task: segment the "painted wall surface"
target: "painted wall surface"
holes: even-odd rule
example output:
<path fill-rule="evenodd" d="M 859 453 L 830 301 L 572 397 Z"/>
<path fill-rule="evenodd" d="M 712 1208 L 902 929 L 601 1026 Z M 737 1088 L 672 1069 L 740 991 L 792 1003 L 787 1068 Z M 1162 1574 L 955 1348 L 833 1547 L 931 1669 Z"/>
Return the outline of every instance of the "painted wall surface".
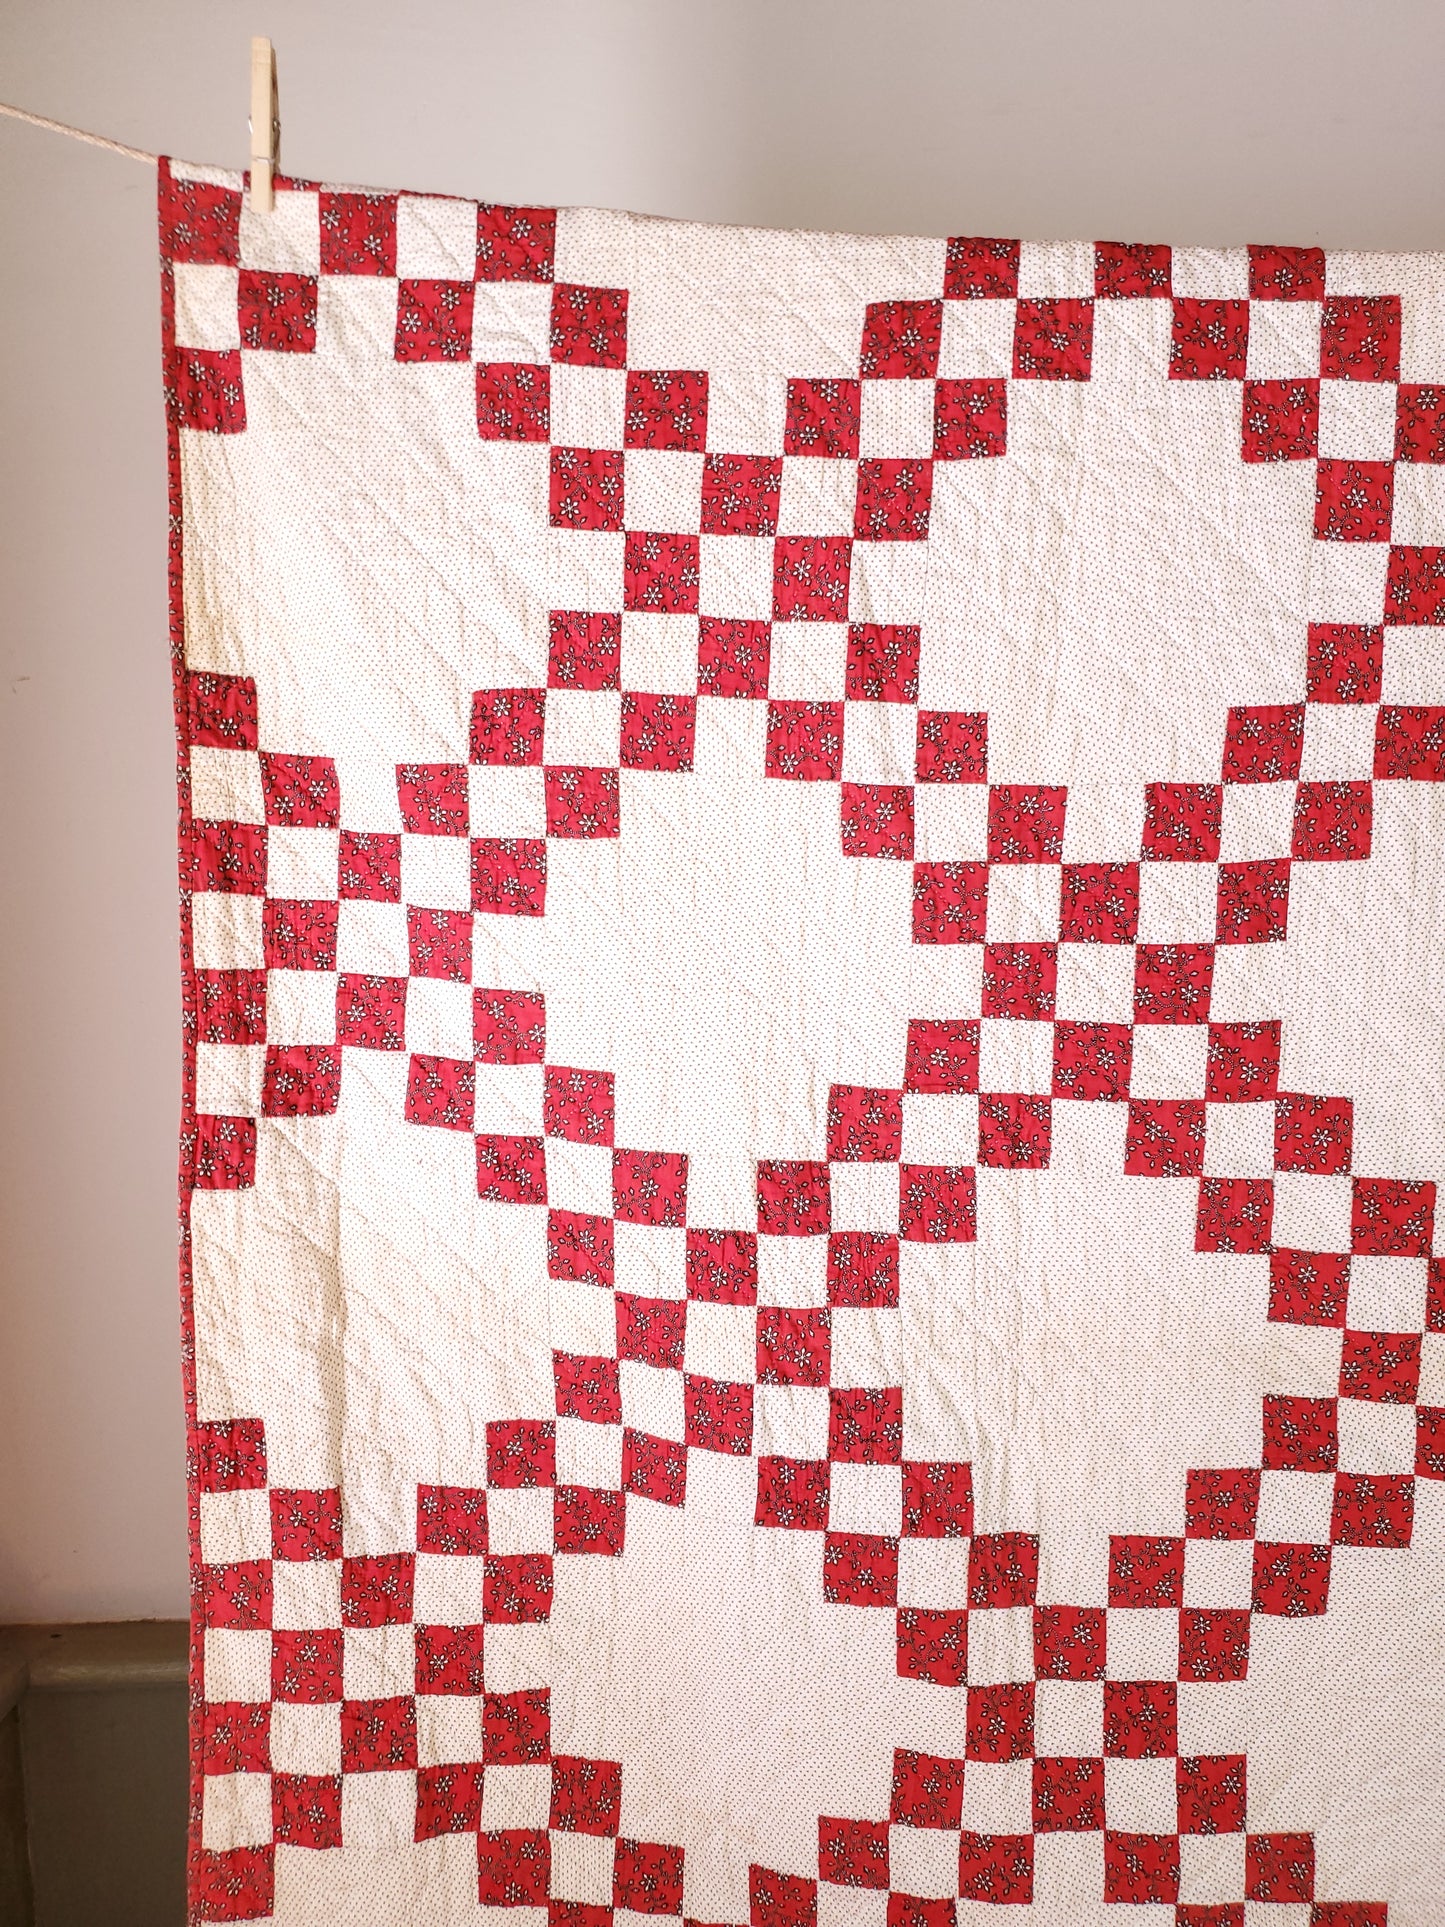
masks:
<path fill-rule="evenodd" d="M 416 10 L 370 0 L 125 0 L 10 0 L 0 11 L 0 97 L 148 148 L 240 167 L 247 152 L 249 34 L 277 41 L 287 170 L 325 179 L 535 202 L 589 202 L 717 221 L 872 230 L 1238 243 L 1261 240 L 1371 248 L 1445 247 L 1445 132 L 1439 112 L 1445 9 L 1430 0 L 951 0 L 436 0 Z M 174 1226 L 178 1065 L 173 766 L 164 582 L 165 498 L 152 174 L 141 166 L 0 119 L 0 1620 L 171 1615 L 186 1609 L 183 1464 Z"/>

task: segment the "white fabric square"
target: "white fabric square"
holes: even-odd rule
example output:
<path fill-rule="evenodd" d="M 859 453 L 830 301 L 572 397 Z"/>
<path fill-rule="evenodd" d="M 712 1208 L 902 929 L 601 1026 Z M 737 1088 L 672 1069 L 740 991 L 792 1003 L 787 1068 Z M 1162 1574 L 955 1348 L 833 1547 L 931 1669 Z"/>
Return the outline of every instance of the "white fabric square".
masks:
<path fill-rule="evenodd" d="M 1106 1677 L 1112 1680 L 1172 1680 L 1178 1677 L 1178 1611 L 1171 1608 L 1111 1608 L 1107 1609 Z"/>
<path fill-rule="evenodd" d="M 1030 1681 L 1035 1675 L 1034 1614 L 1031 1606 L 979 1609 L 969 1614 L 968 1676 L 970 1684 L 986 1685 Z"/>
<path fill-rule="evenodd" d="M 689 1301 L 686 1311 L 685 1372 L 725 1382 L 751 1383 L 756 1376 L 756 1311 L 752 1305 Z"/>
<path fill-rule="evenodd" d="M 200 1842 L 206 1850 L 218 1852 L 268 1844 L 273 1836 L 270 1774 L 250 1772 L 230 1774 L 207 1774 L 202 1781 L 203 1798 Z"/>
<path fill-rule="evenodd" d="M 544 762 L 552 766 L 616 767 L 619 759 L 620 719 L 620 693 L 606 690 L 590 691 L 567 689 L 548 689 L 544 731 Z"/>
<path fill-rule="evenodd" d="M 555 1899 L 610 1907 L 613 1895 L 614 1842 L 609 1838 L 589 1834 L 554 1830 L 551 1834 L 551 1895 Z"/>
<path fill-rule="evenodd" d="M 548 1820 L 552 1777 L 550 1764 L 489 1767 L 484 1777 L 480 1826 L 483 1831 L 510 1829 L 545 1829 Z"/>
<path fill-rule="evenodd" d="M 971 379 L 1010 377 L 1013 369 L 1013 343 L 1016 303 L 1010 299 L 947 300 L 944 305 L 939 368 L 941 379 Z"/>
<path fill-rule="evenodd" d="M 469 843 L 465 836 L 446 836 L 404 833 L 401 838 L 401 889 L 404 903 L 432 909 L 469 911 L 471 907 L 471 876 Z"/>
<path fill-rule="evenodd" d="M 1337 1410 L 1340 1472 L 1367 1474 L 1406 1474 L 1414 1472 L 1416 1455 L 1415 1407 L 1409 1405 L 1341 1398 Z"/>
<path fill-rule="evenodd" d="M 632 1429 L 656 1437 L 681 1443 L 684 1436 L 683 1385 L 681 1371 L 625 1359 L 619 1365 L 623 1424 Z"/>
<path fill-rule="evenodd" d="M 1203 1098 L 1205 1093 L 1209 1029 L 1205 1025 L 1141 1024 L 1134 1028 L 1130 1096 L 1137 1098 L 1172 1099 Z"/>
<path fill-rule="evenodd" d="M 1024 1759 L 1004 1762 L 970 1760 L 965 1770 L 963 1804 L 963 1830 L 994 1835 L 1015 1836 L 1030 1832 L 1032 1817 L 1032 1761 Z"/>
<path fill-rule="evenodd" d="M 1351 1259 L 1347 1317 L 1348 1326 L 1357 1330 L 1393 1332 L 1423 1332 L 1429 1276 L 1426 1259 L 1358 1254 Z"/>
<path fill-rule="evenodd" d="M 262 898 L 214 892 L 199 892 L 192 897 L 192 936 L 194 963 L 197 970 L 263 969 L 264 965 Z"/>
<path fill-rule="evenodd" d="M 271 1556 L 271 1522 L 269 1493 L 265 1488 L 225 1492 L 202 1492 L 199 1496 L 199 1520 L 201 1555 L 206 1564 L 225 1564 L 248 1560 L 269 1560 Z"/>
<path fill-rule="evenodd" d="M 1054 1026 L 1050 1021 L 995 1019 L 984 1017 L 980 1024 L 980 1091 L 990 1092 L 1048 1094 L 1052 1085 Z"/>
<path fill-rule="evenodd" d="M 1247 300 L 1249 296 L 1249 269 L 1248 250 L 1244 248 L 1215 248 L 1191 246 L 1173 248 L 1171 270 L 1172 293 L 1176 299 Z"/>
<path fill-rule="evenodd" d="M 1020 299 L 1094 298 L 1095 290 L 1095 249 L 1091 242 L 1025 242 L 1020 245 L 1018 291 Z"/>
<path fill-rule="evenodd" d="M 1145 797 L 1141 784 L 1086 779 L 1068 786 L 1062 857 L 1063 862 L 1137 862 L 1140 854 L 1145 813 Z"/>
<path fill-rule="evenodd" d="M 827 1242 L 823 1237 L 762 1235 L 758 1239 L 758 1303 L 764 1305 L 794 1307 L 822 1306 L 826 1304 Z"/>
<path fill-rule="evenodd" d="M 556 1469 L 558 1486 L 573 1485 L 595 1489 L 616 1491 L 622 1488 L 622 1426 L 594 1423 L 567 1416 L 559 1416 L 556 1422 Z"/>
<path fill-rule="evenodd" d="M 1054 942 L 1058 940 L 1062 870 L 1057 864 L 992 864 L 989 869 L 986 938 L 990 942 Z"/>
<path fill-rule="evenodd" d="M 1180 1836 L 1180 1901 L 1185 1904 L 1202 1905 L 1238 1902 L 1245 1891 L 1246 1873 L 1246 1834 L 1241 1831 L 1210 1834 L 1185 1834 Z M 1286 1911 L 1279 1904 L 1270 1907 L 1270 1920 Z M 1265 304 L 1255 304 L 1257 312 Z"/>
<path fill-rule="evenodd" d="M 1246 371 L 1248 380 L 1289 381 L 1318 378 L 1320 365 L 1320 338 L 1322 303 L 1310 301 L 1256 301 L 1251 304 Z"/>
<path fill-rule="evenodd" d="M 844 781 L 904 785 L 913 783 L 917 734 L 916 710 L 911 704 L 872 700 L 845 702 L 842 776 Z"/>
<path fill-rule="evenodd" d="M 341 1563 L 336 1560 L 277 1560 L 272 1567 L 273 1606 L 272 1622 L 275 1629 L 315 1630 L 335 1627 L 341 1625 Z"/>
<path fill-rule="evenodd" d="M 1335 1480 L 1333 1474 L 1265 1469 L 1261 1474 L 1261 1493 L 1256 1538 L 1267 1543 L 1329 1544 Z"/>
<path fill-rule="evenodd" d="M 549 283 L 511 282 L 477 282 L 474 291 L 472 355 L 475 361 L 482 364 L 505 364 L 540 365 L 549 363 L 552 293 Z"/>
<path fill-rule="evenodd" d="M 483 1703 L 481 1695 L 419 1694 L 416 1701 L 418 1763 L 422 1767 L 481 1762 L 483 1739 Z"/>
<path fill-rule="evenodd" d="M 730 367 L 725 379 L 710 381 L 708 404 L 707 447 L 709 452 L 779 457 L 783 452 L 787 411 L 787 377 L 756 361 Z"/>
<path fill-rule="evenodd" d="M 547 833 L 543 770 L 538 766 L 473 765 L 469 766 L 469 806 L 471 835 L 485 837 L 543 837 Z"/>
<path fill-rule="evenodd" d="M 415 1558 L 413 1602 L 413 1618 L 416 1625 L 466 1626 L 479 1622 L 483 1613 L 483 1561 L 475 1556 L 418 1552 Z M 488 1496 L 489 1522 L 496 1517 L 497 1500 L 516 1496 L 492 1491 Z M 548 1491 L 549 1521 L 550 1528 L 550 1495 Z"/>
<path fill-rule="evenodd" d="M 1427 1333 L 1422 1336 L 1421 1365 L 1418 1386 L 1418 1405 L 1428 1407 L 1445 1407 L 1445 1333 Z"/>
<path fill-rule="evenodd" d="M 251 751 L 194 745 L 190 751 L 192 813 L 197 820 L 242 822 L 259 825 L 266 821 L 259 755 Z"/>
<path fill-rule="evenodd" d="M 683 451 L 651 449 L 627 449 L 624 456 L 624 500 L 628 528 L 648 531 L 697 533 L 700 525 L 703 454 Z"/>
<path fill-rule="evenodd" d="M 617 609 L 622 603 L 624 591 L 625 536 L 620 532 L 563 528 L 549 530 L 548 576 L 550 584 L 550 606 L 566 609 Z"/>
<path fill-rule="evenodd" d="M 1253 784 L 1227 784 L 1223 789 L 1220 856 L 1223 863 L 1285 858 L 1290 855 L 1296 790 L 1293 780 Z M 1151 872 L 1156 868 L 1185 866 L 1150 866 Z"/>
<path fill-rule="evenodd" d="M 787 456 L 783 459 L 777 530 L 778 536 L 851 536 L 853 532 L 857 483 L 857 464 L 851 460 L 817 456 Z"/>
<path fill-rule="evenodd" d="M 1310 703 L 1306 705 L 1300 777 L 1308 781 L 1366 781 L 1373 775 L 1377 709 L 1373 704 L 1332 704 Z"/>
<path fill-rule="evenodd" d="M 957 1830 L 894 1825 L 889 1828 L 889 1857 L 890 1879 L 896 1891 L 927 1899 L 947 1899 L 957 1894 L 960 1861 Z"/>
<path fill-rule="evenodd" d="M 177 263 L 174 269 L 175 301 L 175 336 L 178 347 L 217 351 L 236 350 L 240 344 L 238 312 L 238 272 L 235 268 L 211 264 Z"/>
<path fill-rule="evenodd" d="M 1401 462 L 1394 467 L 1394 491 L 1391 538 L 1395 544 L 1437 546 L 1445 541 L 1445 465 Z"/>
<path fill-rule="evenodd" d="M 1206 1107 L 1204 1170 L 1207 1175 L 1231 1178 L 1267 1178 L 1273 1176 L 1275 1105 L 1269 1102 L 1209 1103 Z"/>
<path fill-rule="evenodd" d="M 196 1106 L 200 1115 L 254 1117 L 260 1115 L 265 1061 L 265 1046 L 230 1046 L 201 1043 L 197 1045 Z"/>
<path fill-rule="evenodd" d="M 622 615 L 621 680 L 623 690 L 661 694 L 690 695 L 696 692 L 698 675 L 698 618 L 685 615 L 626 612 Z"/>
<path fill-rule="evenodd" d="M 1382 542 L 1314 542 L 1309 559 L 1308 615 L 1310 620 L 1367 625 L 1380 622 L 1389 560 L 1389 546 Z M 1369 384 L 1349 383 L 1350 388 L 1363 389 Z"/>
<path fill-rule="evenodd" d="M 548 1201 L 555 1208 L 596 1216 L 610 1217 L 613 1204 L 612 1177 L 612 1151 L 605 1146 L 579 1144 L 549 1137 L 545 1143 Z"/>
<path fill-rule="evenodd" d="M 686 1235 L 683 1229 L 639 1224 L 620 1219 L 614 1223 L 615 1286 L 617 1290 L 643 1296 L 680 1300 L 686 1296 Z"/>
<path fill-rule="evenodd" d="M 491 1692 L 514 1693 L 549 1684 L 552 1671 L 549 1628 L 545 1623 L 487 1625 L 485 1637 L 486 1688 Z"/>
<path fill-rule="evenodd" d="M 1217 921 L 1217 865 L 1210 862 L 1148 862 L 1140 865 L 1138 940 L 1143 943 L 1211 943 L 1215 940 Z"/>
<path fill-rule="evenodd" d="M 831 1530 L 898 1538 L 902 1523 L 902 1473 L 901 1466 L 836 1462 L 830 1467 L 830 1493 L 829 1526 Z"/>
<path fill-rule="evenodd" d="M 314 276 L 320 271 L 320 228 L 318 192 L 302 189 L 285 189 L 275 193 L 271 210 L 260 213 L 249 194 L 242 198 L 239 228 L 240 261 L 244 268 Z M 470 279 L 470 270 L 460 278 Z"/>
<path fill-rule="evenodd" d="M 1216 1608 L 1249 1609 L 1252 1601 L 1253 1539 L 1211 1540 L 1188 1538 L 1185 1543 L 1183 1598 L 1185 1608 Z"/>
<path fill-rule="evenodd" d="M 341 1707 L 339 1702 L 319 1705 L 278 1701 L 272 1705 L 270 1719 L 270 1748 L 273 1769 L 278 1773 L 323 1777 L 335 1776 L 341 1772 Z"/>
<path fill-rule="evenodd" d="M 548 1289 L 551 1342 L 553 1349 L 581 1356 L 616 1356 L 615 1296 L 604 1287 L 570 1279 L 550 1279 Z"/>
<path fill-rule="evenodd" d="M 853 544 L 849 585 L 849 619 L 853 622 L 918 625 L 924 617 L 928 571 L 928 544 L 917 541 L 858 541 Z"/>
<path fill-rule="evenodd" d="M 1101 1755 L 1103 1740 L 1103 1683 L 1099 1681 L 1077 1681 L 1040 1678 L 1035 1686 L 1035 1754 L 1044 1757 L 1088 1757 Z"/>
<path fill-rule="evenodd" d="M 1071 943 L 1060 944 L 1057 957 L 1056 1014 L 1062 1020 L 1131 1024 L 1134 1012 L 1135 950 L 1133 945 Z"/>
<path fill-rule="evenodd" d="M 1320 385 L 1319 455 L 1323 458 L 1369 461 L 1391 461 L 1395 453 L 1396 417 L 1396 389 L 1390 384 L 1325 378 Z"/>
<path fill-rule="evenodd" d="M 1344 1253 L 1350 1250 L 1351 1238 L 1352 1185 L 1348 1177 L 1280 1171 L 1275 1175 L 1273 1240 L 1277 1247 L 1299 1250 Z"/>
<path fill-rule="evenodd" d="M 773 605 L 774 540 L 771 536 L 722 535 L 703 534 L 700 538 L 699 582 L 699 609 L 701 616 L 760 622 L 770 621 Z"/>
<path fill-rule="evenodd" d="M 416 1672 L 415 1636 L 412 1623 L 343 1628 L 343 1691 L 345 1699 L 377 1699 L 408 1695 L 415 1692 Z"/>
<path fill-rule="evenodd" d="M 1107 1759 L 1104 1763 L 1106 1825 L 1110 1830 L 1158 1835 L 1175 1832 L 1177 1821 L 1176 1765 L 1173 1758 L 1147 1759 Z"/>
<path fill-rule="evenodd" d="M 848 628 L 843 624 L 827 622 L 780 622 L 773 624 L 768 695 L 776 700 L 841 700 L 844 694 Z"/>
<path fill-rule="evenodd" d="M 393 1770 L 343 1774 L 342 1782 L 341 1811 L 342 1836 L 349 1846 L 363 1851 L 382 1852 L 406 1848 L 414 1841 L 416 1810 L 416 1774 L 413 1770 Z"/>
<path fill-rule="evenodd" d="M 336 976 L 333 972 L 300 970 L 270 970 L 267 979 L 266 1036 L 272 1046 L 334 1044 L 336 1037 Z"/>
<path fill-rule="evenodd" d="M 905 1538 L 899 1541 L 899 1606 L 931 1609 L 964 1608 L 968 1595 L 969 1540 L 965 1539 Z"/>
<path fill-rule="evenodd" d="M 271 1700 L 272 1691 L 271 1635 L 267 1632 L 212 1627 L 205 1630 L 203 1637 L 203 1686 L 208 1703 L 238 1702 L 251 1703 Z"/>
<path fill-rule="evenodd" d="M 916 1164 L 969 1165 L 977 1161 L 978 1099 L 973 1093 L 905 1093 L 902 1100 L 903 1121 L 902 1161 Z"/>
<path fill-rule="evenodd" d="M 898 459 L 931 457 L 933 449 L 934 384 L 924 379 L 864 380 L 861 391 L 860 454 L 862 458 Z"/>
<path fill-rule="evenodd" d="M 832 1225 L 835 1230 L 889 1232 L 897 1230 L 899 1207 L 899 1172 L 897 1163 L 834 1163 L 831 1167 Z"/>
<path fill-rule="evenodd" d="M 399 279 L 429 279 L 473 282 L 476 276 L 477 248 L 476 208 L 473 202 L 445 197 L 404 194 L 398 197 L 396 221 L 397 274 Z"/>
<path fill-rule="evenodd" d="M 408 1051 L 465 1061 L 473 1056 L 473 1010 L 470 984 L 414 976 L 408 983 L 405 1012 L 405 1041 Z M 486 1074 L 500 1070 L 525 1071 L 537 1068 L 533 1066 L 477 1066 L 476 1130 L 480 1132 L 509 1129 L 497 1118 L 518 1118 L 509 1126 L 513 1135 L 522 1131 L 519 1114 L 504 1094 L 520 1088 L 520 1081 L 490 1079 Z M 536 1129 L 540 1129 L 540 1108 L 538 1104 Z M 493 1097 L 501 1100 L 496 1106 L 489 1100 Z"/>
<path fill-rule="evenodd" d="M 1114 1176 L 1123 1168 L 1128 1121 L 1128 1105 L 1119 1102 L 1090 1100 L 1065 1100 L 1055 1097 L 1051 1101 L 1051 1130 L 1050 1169 L 1066 1176 Z"/>
<path fill-rule="evenodd" d="M 553 1503 L 550 1487 L 492 1489 L 488 1494 L 488 1548 L 494 1556 L 509 1556 L 550 1553 L 553 1543 Z"/>
<path fill-rule="evenodd" d="M 625 371 L 555 363 L 550 370 L 550 432 L 553 446 L 622 450 L 626 410 L 626 382 Z"/>
<path fill-rule="evenodd" d="M 1400 625 L 1389 629 L 1384 651 L 1381 692 L 1384 703 L 1445 704 L 1445 664 L 1433 627 Z M 1397 492 L 1401 470 L 1397 468 Z"/>
<path fill-rule="evenodd" d="M 817 1891 L 816 1917 L 817 1927 L 886 1927 L 889 1895 L 883 1890 L 820 1881 Z M 617 1927 L 653 1927 L 650 1917 L 619 1908 Z"/>
<path fill-rule="evenodd" d="M 902 1372 L 901 1320 L 898 1310 L 880 1307 L 834 1306 L 831 1313 L 830 1384 L 835 1387 L 876 1388 L 900 1384 Z"/>
<path fill-rule="evenodd" d="M 754 1453 L 758 1456 L 778 1456 L 818 1460 L 826 1458 L 829 1429 L 828 1390 L 797 1385 L 757 1385 L 754 1395 Z"/>
<path fill-rule="evenodd" d="M 980 860 L 986 859 L 988 792 L 982 784 L 919 783 L 914 791 L 915 843 L 917 859 L 929 861 Z"/>
<path fill-rule="evenodd" d="M 296 900 L 335 900 L 338 894 L 339 831 L 332 829 L 272 825 L 267 834 L 267 891 L 271 897 Z"/>

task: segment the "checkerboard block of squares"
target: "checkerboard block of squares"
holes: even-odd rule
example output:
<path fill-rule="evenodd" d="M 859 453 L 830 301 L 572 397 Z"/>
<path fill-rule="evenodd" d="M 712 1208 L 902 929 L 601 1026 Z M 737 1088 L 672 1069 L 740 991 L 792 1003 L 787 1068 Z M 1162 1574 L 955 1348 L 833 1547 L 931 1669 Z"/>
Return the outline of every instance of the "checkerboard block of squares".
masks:
<path fill-rule="evenodd" d="M 182 1239 L 194 1589 L 191 1907 L 196 1920 L 637 1927 L 641 1915 L 764 1927 L 965 1927 L 988 1919 L 1171 1920 L 1193 1927 L 1423 1927 L 1439 1918 L 1439 1593 L 1445 1574 L 1445 1250 L 1436 1253 L 1445 672 L 1445 270 L 1434 258 L 1249 248 L 784 235 L 280 180 L 270 215 L 224 170 L 160 164 L 185 1010 Z"/>

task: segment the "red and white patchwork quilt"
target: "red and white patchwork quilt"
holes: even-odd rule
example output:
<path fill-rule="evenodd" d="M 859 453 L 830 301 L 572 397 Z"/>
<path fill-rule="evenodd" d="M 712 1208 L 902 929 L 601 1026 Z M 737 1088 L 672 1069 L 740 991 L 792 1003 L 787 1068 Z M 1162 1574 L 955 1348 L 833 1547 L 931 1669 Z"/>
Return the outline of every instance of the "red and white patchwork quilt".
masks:
<path fill-rule="evenodd" d="M 1445 1107 L 1445 260 L 1421 256 L 781 233 L 280 182 L 274 213 L 256 211 L 236 174 L 160 164 L 187 1047 L 182 1172 L 195 1609 L 191 1903 L 196 1920 L 336 1927 L 657 1927 L 657 1917 L 749 1927 L 1431 1927 L 1445 1920 L 1445 1256 L 1435 1257 Z"/>

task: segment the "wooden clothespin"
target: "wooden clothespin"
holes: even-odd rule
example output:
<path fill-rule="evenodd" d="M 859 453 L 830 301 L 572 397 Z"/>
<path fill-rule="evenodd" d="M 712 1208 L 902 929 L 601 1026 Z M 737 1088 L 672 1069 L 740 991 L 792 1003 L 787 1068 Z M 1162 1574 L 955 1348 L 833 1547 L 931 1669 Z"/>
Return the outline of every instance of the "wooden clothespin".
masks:
<path fill-rule="evenodd" d="M 251 152 L 250 189 L 253 206 L 260 211 L 271 212 L 274 205 L 274 176 L 279 164 L 280 121 L 275 52 L 270 39 L 257 36 L 251 41 Z"/>

